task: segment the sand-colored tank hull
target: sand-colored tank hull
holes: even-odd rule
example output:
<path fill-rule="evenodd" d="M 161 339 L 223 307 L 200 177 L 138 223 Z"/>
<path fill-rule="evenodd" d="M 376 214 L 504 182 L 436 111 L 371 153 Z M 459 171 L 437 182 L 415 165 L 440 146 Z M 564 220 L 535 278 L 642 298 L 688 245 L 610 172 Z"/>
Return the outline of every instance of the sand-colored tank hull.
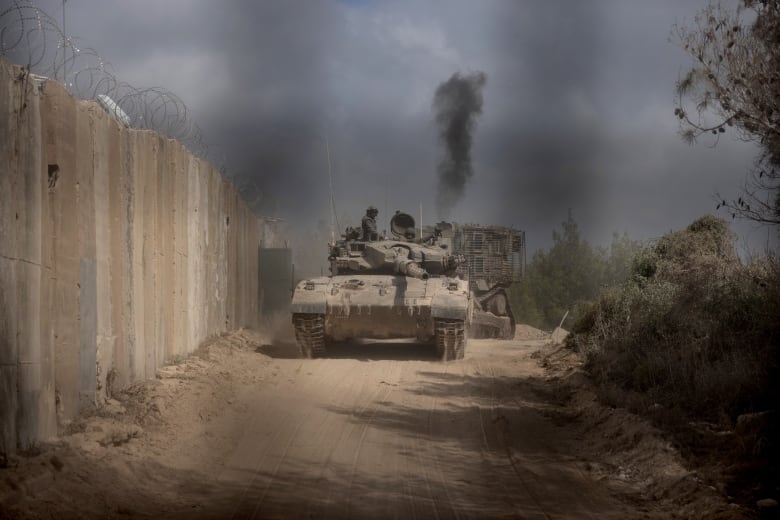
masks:
<path fill-rule="evenodd" d="M 305 280 L 299 283 L 293 295 L 291 310 L 301 352 L 306 358 L 324 355 L 329 342 L 357 338 L 381 339 L 400 338 L 415 338 L 422 343 L 435 343 L 444 359 L 462 359 L 465 349 L 465 331 L 471 308 L 471 300 L 467 282 L 446 276 L 421 279 L 398 275 L 336 275 Z"/>

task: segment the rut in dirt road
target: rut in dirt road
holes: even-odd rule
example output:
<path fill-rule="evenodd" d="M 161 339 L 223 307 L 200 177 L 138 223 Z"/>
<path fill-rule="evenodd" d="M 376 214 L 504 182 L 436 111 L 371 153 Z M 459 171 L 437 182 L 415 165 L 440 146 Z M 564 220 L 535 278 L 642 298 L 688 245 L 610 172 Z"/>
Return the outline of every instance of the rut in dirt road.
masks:
<path fill-rule="evenodd" d="M 625 518 L 631 515 L 624 504 L 610 497 L 608 491 L 579 470 L 575 459 L 558 451 L 558 440 L 567 433 L 544 417 L 545 398 L 534 391 L 529 379 L 542 374 L 528 354 L 533 348 L 514 342 L 472 341 L 465 361 L 442 363 L 428 357 L 434 354 L 420 345 L 380 343 L 342 347 L 330 358 L 313 360 L 277 359 L 278 377 L 258 393 L 242 395 L 249 418 L 238 442 L 216 477 L 215 495 L 204 502 L 203 514 L 218 513 L 237 518 L 486 518 L 507 517 L 532 518 Z"/>

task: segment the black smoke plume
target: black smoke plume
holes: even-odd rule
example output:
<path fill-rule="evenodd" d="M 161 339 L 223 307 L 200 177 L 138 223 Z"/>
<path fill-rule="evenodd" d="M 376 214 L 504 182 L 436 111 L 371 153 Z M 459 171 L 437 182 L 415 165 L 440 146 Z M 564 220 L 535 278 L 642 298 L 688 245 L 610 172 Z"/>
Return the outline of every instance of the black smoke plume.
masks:
<path fill-rule="evenodd" d="M 438 86 L 433 101 L 433 107 L 441 141 L 445 148 L 445 152 L 438 165 L 438 174 L 439 180 L 437 198 L 437 211 L 439 219 L 447 219 L 450 211 L 463 195 L 466 183 L 472 177 L 471 150 L 474 129 L 483 104 L 482 89 L 486 81 L 486 75 L 482 72 L 476 72 L 465 76 L 455 72 L 450 79 Z"/>

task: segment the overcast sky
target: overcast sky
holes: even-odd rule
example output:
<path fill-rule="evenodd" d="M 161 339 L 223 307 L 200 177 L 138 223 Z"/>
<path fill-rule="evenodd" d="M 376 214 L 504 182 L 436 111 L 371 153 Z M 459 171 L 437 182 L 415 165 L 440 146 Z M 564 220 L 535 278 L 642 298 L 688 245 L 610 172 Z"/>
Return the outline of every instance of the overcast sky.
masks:
<path fill-rule="evenodd" d="M 474 174 L 450 216 L 454 221 L 515 226 L 525 230 L 530 251 L 551 246 L 551 234 L 571 210 L 585 238 L 598 245 L 608 245 L 614 230 L 645 241 L 685 226 L 703 214 L 715 211 L 714 192 L 735 196 L 755 155 L 755 149 L 726 135 L 716 147 L 686 145 L 679 139 L 674 111 L 674 83 L 690 63 L 686 54 L 669 40 L 673 25 L 689 23 L 705 4 L 704 0 L 478 1 L 344 1 L 67 0 L 66 31 L 113 63 L 116 76 L 138 87 L 163 86 L 180 95 L 227 173 L 252 187 L 254 203 L 264 215 L 283 217 L 300 227 L 316 228 L 319 221 L 330 222 L 326 139 L 329 144 L 335 200 L 341 226 L 358 223 L 369 203 L 380 208 L 380 223 L 397 208 L 418 214 L 421 203 L 426 224 L 436 219 L 437 162 L 442 154 L 431 105 L 436 87 L 456 73 L 484 72 L 483 108 L 475 129 L 472 155 Z M 769 232 L 736 223 L 742 242 L 759 249 L 765 246 Z M 58 21 L 62 16 L 62 1 L 42 0 L 35 2 Z"/>

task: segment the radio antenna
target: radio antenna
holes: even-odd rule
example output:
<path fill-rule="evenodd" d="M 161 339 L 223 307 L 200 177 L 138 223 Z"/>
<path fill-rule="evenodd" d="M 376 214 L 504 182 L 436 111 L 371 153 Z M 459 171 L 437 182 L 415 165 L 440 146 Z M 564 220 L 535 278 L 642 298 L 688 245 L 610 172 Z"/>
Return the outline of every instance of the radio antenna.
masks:
<path fill-rule="evenodd" d="M 423 205 L 421 201 L 420 206 L 420 239 L 424 238 L 423 237 Z"/>
<path fill-rule="evenodd" d="M 326 150 L 328 165 L 329 190 L 330 192 L 331 220 L 331 242 L 335 245 L 335 230 L 336 228 L 340 229 L 338 222 L 336 211 L 333 184 L 331 162 L 328 139 L 326 134 L 325 138 Z"/>

